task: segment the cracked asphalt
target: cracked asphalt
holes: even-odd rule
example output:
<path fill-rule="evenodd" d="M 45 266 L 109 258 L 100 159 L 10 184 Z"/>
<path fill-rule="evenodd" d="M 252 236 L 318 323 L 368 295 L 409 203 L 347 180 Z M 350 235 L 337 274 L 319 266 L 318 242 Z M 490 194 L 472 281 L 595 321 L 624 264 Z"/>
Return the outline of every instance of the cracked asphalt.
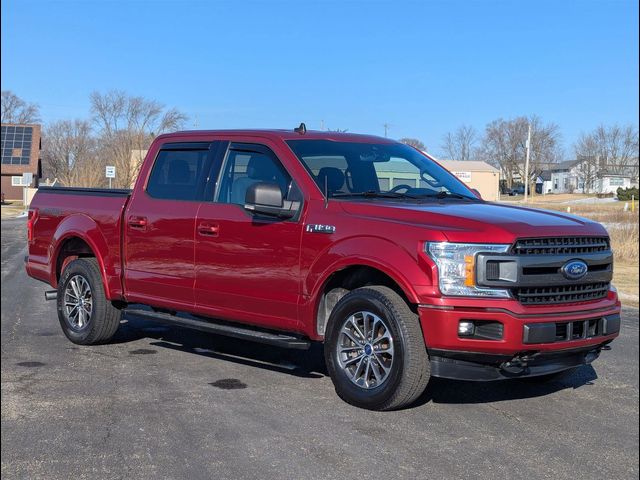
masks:
<path fill-rule="evenodd" d="M 112 344 L 84 348 L 67 342 L 59 327 L 53 302 L 44 302 L 45 285 L 27 277 L 23 269 L 25 220 L 2 220 L 1 414 L 1 470 L 3 479 L 155 479 L 159 478 L 220 479 L 349 479 L 420 478 L 565 479 L 638 478 L 638 309 L 624 309 L 622 336 L 592 366 L 584 366 L 565 380 L 542 386 L 519 381 L 484 384 L 433 380 L 422 398 L 411 408 L 399 412 L 381 413 L 359 410 L 339 400 L 325 371 L 319 345 L 308 352 L 295 352 L 159 325 L 131 318 L 125 320 Z"/>

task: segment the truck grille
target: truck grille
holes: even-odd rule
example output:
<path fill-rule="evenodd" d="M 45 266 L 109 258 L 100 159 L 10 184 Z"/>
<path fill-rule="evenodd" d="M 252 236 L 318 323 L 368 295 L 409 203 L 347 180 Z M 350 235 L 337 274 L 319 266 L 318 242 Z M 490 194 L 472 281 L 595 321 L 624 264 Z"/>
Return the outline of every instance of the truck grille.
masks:
<path fill-rule="evenodd" d="M 535 287 L 517 288 L 513 289 L 514 297 L 523 304 L 528 305 L 536 305 L 557 304 L 590 301 L 605 298 L 609 292 L 610 282 L 599 282 L 599 283 L 544 287 Z"/>
<path fill-rule="evenodd" d="M 517 241 L 512 252 L 516 255 L 555 255 L 578 254 L 604 252 L 610 249 L 609 239 L 606 237 L 551 237 L 547 238 L 523 239 Z"/>

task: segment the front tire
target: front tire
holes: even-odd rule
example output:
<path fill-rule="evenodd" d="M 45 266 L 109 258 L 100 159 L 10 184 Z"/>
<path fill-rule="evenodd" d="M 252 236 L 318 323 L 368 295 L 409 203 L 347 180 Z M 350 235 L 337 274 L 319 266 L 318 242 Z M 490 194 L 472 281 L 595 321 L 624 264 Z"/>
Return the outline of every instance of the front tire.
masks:
<path fill-rule="evenodd" d="M 400 296 L 390 288 L 381 286 L 371 286 L 356 289 L 346 295 L 336 304 L 329 318 L 325 340 L 325 361 L 337 393 L 344 401 L 358 407 L 373 410 L 392 410 L 404 407 L 414 402 L 424 392 L 430 376 L 430 365 L 424 340 L 417 316 Z"/>
<path fill-rule="evenodd" d="M 121 317 L 121 313 L 106 297 L 98 264 L 96 258 L 82 258 L 70 262 L 62 273 L 58 286 L 57 301 L 57 307 L 59 322 L 66 337 L 73 343 L 83 345 L 90 345 L 108 342 L 118 329 Z"/>

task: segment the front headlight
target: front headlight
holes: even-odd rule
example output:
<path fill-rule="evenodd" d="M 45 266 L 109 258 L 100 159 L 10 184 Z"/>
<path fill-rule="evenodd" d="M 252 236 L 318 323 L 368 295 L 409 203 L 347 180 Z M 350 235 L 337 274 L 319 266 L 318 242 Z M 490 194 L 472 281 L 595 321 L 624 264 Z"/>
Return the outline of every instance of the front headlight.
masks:
<path fill-rule="evenodd" d="M 440 292 L 444 295 L 503 298 L 510 298 L 509 290 L 484 288 L 476 286 L 476 258 L 478 253 L 507 253 L 511 245 L 497 244 L 475 244 L 440 242 L 426 242 L 425 251 L 434 261 L 438 268 Z"/>

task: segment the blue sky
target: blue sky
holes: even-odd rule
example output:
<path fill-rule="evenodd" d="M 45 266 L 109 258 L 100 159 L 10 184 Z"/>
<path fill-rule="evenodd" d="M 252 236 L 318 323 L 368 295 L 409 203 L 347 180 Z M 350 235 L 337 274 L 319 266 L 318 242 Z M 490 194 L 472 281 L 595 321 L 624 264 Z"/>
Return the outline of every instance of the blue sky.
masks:
<path fill-rule="evenodd" d="M 412 136 L 423 140 L 431 151 L 438 152 L 443 134 L 466 122 L 481 130 L 490 120 L 532 114 L 560 125 L 568 155 L 575 137 L 601 123 L 638 124 L 638 5 L 636 1 L 451 1 L 429 2 L 379 1 L 134 1 L 70 1 L 2 0 L 1 84 L 25 99 L 40 104 L 44 120 L 88 117 L 88 95 L 94 90 L 123 89 L 132 94 L 147 96 L 184 111 L 202 128 L 270 127 L 289 128 L 304 120 L 309 128 L 346 128 L 353 132 L 383 134 L 383 123 L 390 124 L 390 137 Z"/>

